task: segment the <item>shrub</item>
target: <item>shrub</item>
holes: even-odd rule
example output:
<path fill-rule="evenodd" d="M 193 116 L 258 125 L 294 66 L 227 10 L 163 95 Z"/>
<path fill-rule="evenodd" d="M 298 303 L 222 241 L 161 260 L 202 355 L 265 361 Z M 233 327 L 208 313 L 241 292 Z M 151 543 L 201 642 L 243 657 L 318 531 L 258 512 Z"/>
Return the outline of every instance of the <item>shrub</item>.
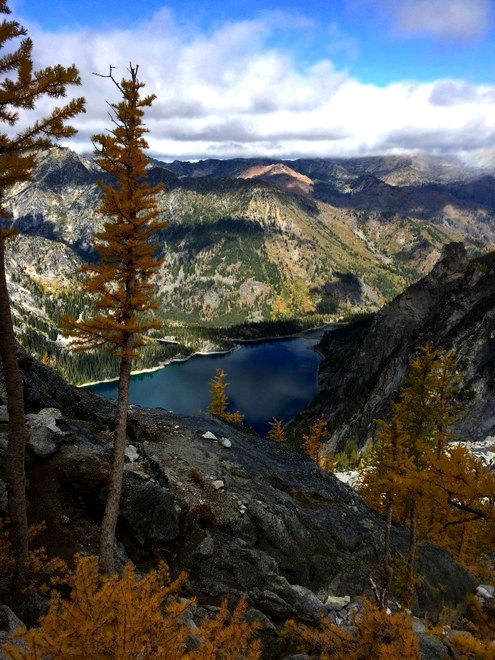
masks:
<path fill-rule="evenodd" d="M 76 567 L 71 579 L 71 594 L 67 600 L 56 593 L 52 596 L 49 612 L 41 619 L 39 628 L 19 631 L 17 636 L 25 648 L 10 643 L 2 649 L 3 657 L 19 660 L 46 658 L 61 660 L 68 658 L 114 658 L 120 660 L 147 660 L 212 659 L 236 660 L 241 657 L 257 660 L 260 656 L 260 645 L 257 639 L 258 624 L 245 622 L 246 602 L 242 599 L 233 612 L 229 623 L 227 606 L 224 602 L 214 620 L 207 619 L 192 633 L 182 616 L 194 601 L 179 599 L 178 592 L 186 577 L 183 573 L 174 581 L 170 580 L 167 566 L 162 562 L 158 569 L 141 577 L 128 564 L 122 576 L 101 575 L 96 558 L 76 556 Z"/>

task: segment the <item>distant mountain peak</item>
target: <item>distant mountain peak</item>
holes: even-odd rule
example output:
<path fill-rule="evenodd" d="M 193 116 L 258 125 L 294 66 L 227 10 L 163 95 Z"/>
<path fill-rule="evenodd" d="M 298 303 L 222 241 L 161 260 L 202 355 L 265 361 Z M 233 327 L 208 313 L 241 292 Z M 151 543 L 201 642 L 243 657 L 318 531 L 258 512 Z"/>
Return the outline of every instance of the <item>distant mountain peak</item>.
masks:
<path fill-rule="evenodd" d="M 237 178 L 248 179 L 259 179 L 267 181 L 279 188 L 286 191 L 306 195 L 310 195 L 313 190 L 313 181 L 307 176 L 298 172 L 282 162 L 276 162 L 272 164 L 252 166 L 237 175 Z"/>

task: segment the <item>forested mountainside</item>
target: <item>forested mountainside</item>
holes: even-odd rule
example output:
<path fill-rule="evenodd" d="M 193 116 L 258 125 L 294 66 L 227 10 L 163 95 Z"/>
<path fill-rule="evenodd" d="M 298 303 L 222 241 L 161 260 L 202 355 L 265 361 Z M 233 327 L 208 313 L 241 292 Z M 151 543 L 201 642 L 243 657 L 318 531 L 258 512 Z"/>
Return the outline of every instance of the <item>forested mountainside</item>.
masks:
<path fill-rule="evenodd" d="M 421 181 L 415 194 L 422 195 L 423 181 L 432 181 L 451 200 L 452 179 L 474 177 L 479 170 L 467 170 L 458 163 L 436 159 L 369 158 L 365 159 L 300 161 L 265 164 L 255 161 L 209 161 L 165 164 L 151 161 L 149 179 L 166 185 L 158 201 L 169 226 L 159 239 L 164 262 L 156 282 L 159 299 L 158 316 L 169 323 L 162 335 L 183 341 L 185 325 L 228 326 L 241 322 L 306 317 L 312 314 L 339 315 L 378 308 L 432 268 L 444 245 L 460 234 L 466 234 L 470 249 L 476 250 L 490 239 L 493 220 L 486 195 L 478 197 L 476 181 L 461 184 L 472 189 L 470 222 L 448 221 L 452 208 L 430 218 L 400 204 L 393 211 L 394 197 L 387 202 L 387 211 L 352 208 L 353 193 L 344 192 L 362 176 L 384 176 L 380 185 L 392 188 L 387 182 Z M 88 303 L 81 293 L 74 271 L 84 258 L 92 258 L 91 236 L 104 222 L 98 213 L 100 172 L 92 162 L 65 148 L 52 148 L 41 157 L 32 182 L 15 186 L 5 200 L 22 235 L 11 242 L 8 263 L 16 322 L 24 342 L 35 353 L 63 366 L 64 374 L 73 380 L 77 373 L 81 382 L 111 374 L 113 361 L 107 356 L 71 356 L 58 337 L 56 323 L 63 312 L 80 313 Z M 151 366 L 180 349 L 150 343 L 139 366 Z M 321 186 L 331 183 L 339 192 L 330 204 L 322 200 Z M 195 347 L 206 347 L 204 337 L 199 341 L 196 332 Z"/>
<path fill-rule="evenodd" d="M 322 414 L 329 418 L 331 433 L 329 447 L 341 450 L 351 441 L 363 446 L 374 433 L 376 419 L 387 417 L 390 403 L 402 385 L 410 360 L 422 346 L 431 341 L 443 350 L 455 352 L 463 375 L 461 396 L 465 410 L 455 431 L 461 440 L 476 441 L 495 435 L 495 253 L 491 252 L 480 258 L 469 259 L 464 246 L 458 242 L 447 247 L 443 258 L 426 277 L 413 285 L 377 313 L 325 334 L 319 347 L 325 357 L 319 369 L 319 395 L 295 421 L 297 427 Z"/>

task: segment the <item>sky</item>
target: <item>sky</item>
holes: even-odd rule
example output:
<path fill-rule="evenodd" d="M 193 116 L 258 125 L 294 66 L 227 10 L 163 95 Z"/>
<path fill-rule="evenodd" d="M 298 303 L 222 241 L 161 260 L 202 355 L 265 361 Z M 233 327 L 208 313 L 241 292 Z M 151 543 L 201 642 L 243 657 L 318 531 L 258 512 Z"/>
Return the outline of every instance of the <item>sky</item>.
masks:
<path fill-rule="evenodd" d="M 139 63 L 142 81 L 158 98 L 146 117 L 151 155 L 164 160 L 261 156 L 282 158 L 373 155 L 423 151 L 434 154 L 458 154 L 467 160 L 477 161 L 495 147 L 495 0 L 299 0 L 290 3 L 279 0 L 169 0 L 106 0 L 12 0 L 13 17 L 27 26 L 34 42 L 36 63 L 40 66 L 75 63 L 80 69 L 88 112 L 76 122 L 79 132 L 69 145 L 83 154 L 91 150 L 91 135 L 109 127 L 106 101 L 116 101 L 115 92 L 108 80 L 93 76 L 92 72 L 107 73 L 109 65 L 115 66 L 117 76 L 125 75 L 128 62 Z"/>

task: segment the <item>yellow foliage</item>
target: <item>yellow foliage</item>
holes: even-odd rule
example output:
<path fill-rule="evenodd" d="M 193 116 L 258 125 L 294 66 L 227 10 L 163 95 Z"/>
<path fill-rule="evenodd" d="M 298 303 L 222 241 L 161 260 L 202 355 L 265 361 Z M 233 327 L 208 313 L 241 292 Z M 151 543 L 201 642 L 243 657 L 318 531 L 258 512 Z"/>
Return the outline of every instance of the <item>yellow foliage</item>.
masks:
<path fill-rule="evenodd" d="M 284 286 L 278 294 L 274 296 L 271 307 L 271 316 L 276 319 L 288 318 L 298 316 L 312 312 L 314 312 L 315 306 L 310 296 L 307 284 L 303 278 L 299 277 L 293 277 L 288 285 Z"/>
<path fill-rule="evenodd" d="M 201 640 L 200 645 L 196 652 L 185 654 L 184 658 L 200 658 L 206 660 L 237 660 L 241 658 L 248 660 L 258 660 L 261 656 L 261 645 L 257 635 L 259 624 L 246 622 L 245 618 L 247 607 L 246 599 L 241 599 L 233 612 L 229 624 L 228 622 L 229 614 L 226 601 L 214 619 L 205 619 L 195 633 L 195 637 Z"/>
<path fill-rule="evenodd" d="M 351 634 L 323 618 L 318 629 L 301 625 L 292 620 L 287 622 L 283 633 L 294 638 L 300 651 L 323 660 L 390 660 L 397 657 L 406 660 L 419 660 L 419 644 L 412 628 L 412 618 L 405 612 L 388 615 L 373 604 L 366 601 L 362 612 L 355 617 L 356 634 Z"/>
<path fill-rule="evenodd" d="M 455 657 L 461 660 L 495 660 L 495 647 L 491 641 L 481 641 L 466 633 L 458 633 L 460 634 L 449 635 L 448 639 L 449 643 L 455 650 Z"/>
<path fill-rule="evenodd" d="M 398 401 L 392 404 L 391 421 L 378 420 L 377 442 L 367 468 L 361 475 L 360 492 L 369 505 L 384 515 L 391 506 L 394 521 L 401 524 L 409 524 L 413 533 L 421 541 L 426 539 L 449 550 L 455 559 L 471 570 L 480 573 L 483 569 L 482 556 L 489 552 L 495 539 L 495 478 L 467 449 L 452 442 L 452 428 L 461 413 L 458 401 L 460 375 L 457 371 L 454 357 L 443 354 L 428 344 L 411 362 L 409 374 Z M 413 584 L 414 542 L 406 580 L 411 595 Z"/>
<path fill-rule="evenodd" d="M 236 424 L 242 424 L 243 418 L 244 420 L 244 415 L 238 411 L 234 412 L 226 412 L 222 415 L 219 416 L 225 421 L 230 422 Z"/>
<path fill-rule="evenodd" d="M 274 418 L 270 423 L 270 430 L 267 435 L 267 439 L 272 441 L 281 443 L 285 443 L 287 439 L 284 431 L 282 425 L 282 421 Z"/>
<path fill-rule="evenodd" d="M 93 135 L 92 140 L 95 147 L 95 161 L 113 180 L 112 184 L 99 182 L 103 193 L 99 211 L 106 219 L 103 229 L 95 234 L 94 247 L 99 257 L 97 261 L 85 264 L 80 270 L 88 276 L 82 283 L 84 290 L 95 297 L 95 311 L 92 317 L 83 319 L 62 317 L 62 326 L 66 335 L 72 338 L 72 345 L 80 351 L 104 347 L 123 358 L 132 359 L 139 357 L 139 348 L 143 346 L 143 334 L 161 326 L 161 322 L 147 317 L 157 306 L 153 279 L 163 262 L 156 255 L 156 234 L 168 224 L 157 219 L 161 214 L 158 208 L 157 195 L 163 185 L 150 186 L 147 180 L 148 159 L 143 151 L 149 147 L 144 135 L 148 132 L 143 122 L 144 112 L 154 103 L 155 95 L 142 96 L 144 85 L 138 78 L 138 66 L 129 65 L 129 77 L 118 82 L 113 78 L 112 67 L 109 76 L 121 95 L 121 101 L 111 104 L 113 128 L 107 133 Z"/>
<path fill-rule="evenodd" d="M 44 547 L 36 548 L 30 548 L 26 565 L 26 591 L 36 592 L 43 595 L 47 594 L 53 589 L 67 584 L 68 574 L 68 568 L 65 562 L 59 558 L 49 558 Z M 9 527 L 5 521 L 0 520 L 0 593 L 8 594 L 12 584 L 16 559 L 16 554 L 12 545 Z M 43 524 L 30 527 L 29 534 L 30 545 L 44 528 Z"/>
<path fill-rule="evenodd" d="M 446 610 L 442 611 L 438 624 L 430 628 L 428 634 L 437 638 L 451 649 L 450 655 L 461 660 L 495 660 L 495 647 L 492 642 L 495 636 L 495 609 L 491 607 L 483 607 L 480 602 L 474 595 L 467 597 L 467 608 L 459 622 L 459 612 L 454 610 Z M 450 631 L 460 629 L 464 631 L 454 634 Z"/>
<path fill-rule="evenodd" d="M 226 390 L 229 384 L 224 381 L 227 375 L 222 369 L 217 369 L 215 378 L 210 379 L 210 402 L 208 408 L 209 413 L 219 418 L 232 423 L 241 424 L 244 416 L 239 412 L 227 412 L 228 400 Z"/>
<path fill-rule="evenodd" d="M 26 649 L 10 644 L 2 649 L 3 657 L 19 660 L 33 660 L 48 657 L 53 660 L 114 658 L 118 660 L 169 660 L 209 658 L 214 659 L 236 660 L 241 657 L 257 660 L 261 655 L 257 638 L 258 625 L 245 622 L 246 603 L 242 600 L 233 612 L 231 622 L 227 623 L 228 611 L 225 603 L 214 620 L 206 620 L 192 633 L 181 617 L 192 604 L 193 600 L 179 601 L 178 592 L 186 577 L 183 573 L 175 581 L 170 581 L 167 567 L 163 562 L 158 569 L 143 576 L 136 574 L 128 564 L 122 576 L 101 575 L 96 558 L 76 556 L 76 569 L 71 578 L 71 597 L 65 600 L 58 593 L 53 594 L 48 614 L 41 618 L 39 628 L 19 631 L 17 637 L 26 644 Z"/>
<path fill-rule="evenodd" d="M 290 308 L 290 302 L 287 297 L 279 294 L 274 299 L 272 303 L 271 310 L 271 314 L 273 318 L 277 319 L 281 319 L 290 317 L 291 313 Z"/>
<path fill-rule="evenodd" d="M 50 366 L 52 363 L 52 361 L 47 351 L 46 353 L 46 350 L 41 359 L 41 363 L 46 366 Z"/>
<path fill-rule="evenodd" d="M 481 640 L 490 641 L 495 638 L 495 609 L 493 606 L 484 608 L 476 597 L 471 595 L 467 599 L 466 617 L 469 622 L 467 628 L 476 638 Z"/>
<path fill-rule="evenodd" d="M 350 652 L 354 652 L 356 647 L 356 640 L 352 635 L 332 623 L 327 618 L 322 618 L 318 628 L 311 627 L 297 623 L 294 619 L 286 622 L 283 630 L 283 634 L 294 639 L 297 645 L 298 650 L 302 653 L 307 653 L 322 660 L 343 660 L 354 656 L 350 656 Z"/>
<path fill-rule="evenodd" d="M 224 378 L 226 377 L 226 373 L 221 369 L 216 369 L 216 376 L 210 380 L 210 393 L 211 397 L 208 412 L 216 416 L 220 416 L 226 413 L 228 399 L 227 397 L 226 390 L 229 384 L 224 382 Z"/>
<path fill-rule="evenodd" d="M 319 463 L 319 455 L 323 444 L 328 438 L 329 433 L 328 430 L 328 422 L 321 416 L 311 426 L 309 434 L 303 434 L 303 442 L 301 446 L 302 451 L 308 455 L 315 463 Z"/>
<path fill-rule="evenodd" d="M 329 456 L 324 456 L 319 458 L 318 463 L 321 468 L 327 472 L 331 473 L 335 472 L 336 466 L 336 457 L 332 455 L 327 455 Z"/>

